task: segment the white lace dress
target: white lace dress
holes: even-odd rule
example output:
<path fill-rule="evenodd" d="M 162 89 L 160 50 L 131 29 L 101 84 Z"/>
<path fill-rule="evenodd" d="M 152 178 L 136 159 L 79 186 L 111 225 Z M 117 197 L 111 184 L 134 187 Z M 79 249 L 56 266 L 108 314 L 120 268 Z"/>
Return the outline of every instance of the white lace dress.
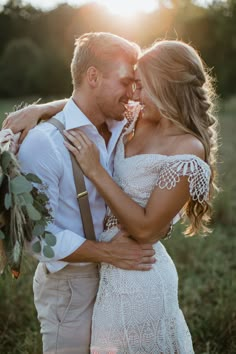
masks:
<path fill-rule="evenodd" d="M 151 270 L 147 272 L 137 271 L 126 271 L 105 263 L 101 264 L 99 288 L 93 314 L 91 349 L 92 354 L 187 354 L 194 353 L 190 334 L 178 302 L 178 277 L 175 266 L 162 243 L 158 242 L 154 245 L 157 261 Z M 139 155 L 125 158 L 123 139 L 121 138 L 117 147 L 114 172 L 114 179 L 131 198 L 144 207 L 148 200 L 153 189 L 157 185 L 161 188 L 172 189 L 178 183 L 180 176 L 188 176 L 190 192 L 193 199 L 203 200 L 207 198 L 209 190 L 210 168 L 205 162 L 193 155 L 183 155 L 167 156 L 155 154 Z M 101 234 L 100 240 L 109 242 L 118 230 L 116 226 Z M 132 125 L 127 131 L 131 131 Z"/>

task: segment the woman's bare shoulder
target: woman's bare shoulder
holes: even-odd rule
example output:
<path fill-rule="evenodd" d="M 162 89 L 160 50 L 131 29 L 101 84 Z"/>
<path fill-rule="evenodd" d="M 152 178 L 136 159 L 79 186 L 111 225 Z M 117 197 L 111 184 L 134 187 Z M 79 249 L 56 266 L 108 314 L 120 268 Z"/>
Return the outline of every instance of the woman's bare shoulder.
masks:
<path fill-rule="evenodd" d="M 186 135 L 182 135 L 176 142 L 175 149 L 175 154 L 191 154 L 195 155 L 200 158 L 204 160 L 205 158 L 205 149 L 203 143 L 196 137 L 190 134 L 184 134 Z"/>

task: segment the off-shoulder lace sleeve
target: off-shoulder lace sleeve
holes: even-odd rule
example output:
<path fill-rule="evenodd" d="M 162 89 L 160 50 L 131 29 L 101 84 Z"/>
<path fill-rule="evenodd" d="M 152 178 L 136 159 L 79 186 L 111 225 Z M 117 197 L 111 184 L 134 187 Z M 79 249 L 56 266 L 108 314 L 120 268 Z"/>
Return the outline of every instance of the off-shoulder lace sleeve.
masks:
<path fill-rule="evenodd" d="M 170 189 L 174 188 L 179 181 L 181 176 L 188 176 L 190 194 L 193 200 L 197 200 L 201 203 L 208 199 L 209 191 L 209 187 L 211 172 L 209 165 L 202 160 L 196 156 L 192 155 L 176 155 L 167 157 L 160 171 L 159 177 L 157 183 L 158 187 L 162 189 Z"/>

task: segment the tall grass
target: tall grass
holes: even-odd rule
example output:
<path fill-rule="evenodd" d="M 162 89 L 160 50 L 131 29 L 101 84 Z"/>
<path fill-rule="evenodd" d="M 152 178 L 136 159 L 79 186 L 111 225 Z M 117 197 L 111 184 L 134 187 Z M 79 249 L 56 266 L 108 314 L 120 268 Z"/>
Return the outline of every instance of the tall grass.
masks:
<path fill-rule="evenodd" d="M 179 275 L 179 300 L 192 334 L 196 354 L 236 354 L 236 281 L 235 277 L 236 263 L 236 240 L 234 236 L 236 232 L 236 220 L 235 216 L 236 208 L 236 162 L 235 158 L 236 146 L 235 132 L 236 98 L 223 104 L 220 112 L 221 138 L 221 145 L 219 159 L 219 184 L 221 188 L 221 192 L 215 202 L 215 208 L 213 231 L 211 235 L 206 238 L 195 237 L 191 238 L 184 238 L 181 233 L 181 226 L 177 227 L 172 238 L 164 243 L 176 265 Z M 33 304 L 32 293 L 32 277 L 36 262 L 28 257 L 24 263 L 21 277 L 17 281 L 8 276 L 0 279 L 0 354 L 41 354 L 41 341 L 39 333 L 39 328 Z M 0 101 L 0 117 L 3 117 L 2 112 L 11 110 L 12 102 Z"/>

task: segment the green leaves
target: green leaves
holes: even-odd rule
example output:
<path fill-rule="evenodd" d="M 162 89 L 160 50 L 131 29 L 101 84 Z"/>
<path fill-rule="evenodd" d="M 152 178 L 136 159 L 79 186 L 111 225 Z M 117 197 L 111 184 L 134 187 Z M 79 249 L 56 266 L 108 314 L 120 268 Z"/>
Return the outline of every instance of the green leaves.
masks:
<path fill-rule="evenodd" d="M 7 151 L 3 151 L 1 157 L 1 165 L 4 173 L 7 172 L 7 169 L 11 160 L 12 160 L 11 154 Z"/>
<path fill-rule="evenodd" d="M 26 179 L 31 182 L 35 183 L 42 184 L 42 183 L 41 179 L 37 176 L 31 173 L 27 173 L 29 174 L 25 175 Z"/>
<path fill-rule="evenodd" d="M 41 251 L 41 245 L 40 241 L 35 242 L 32 246 L 32 248 L 33 252 L 38 253 L 42 252 Z"/>
<path fill-rule="evenodd" d="M 34 227 L 33 231 L 32 231 L 34 236 L 40 236 L 44 233 L 45 229 L 45 226 L 39 223 L 37 223 Z"/>
<path fill-rule="evenodd" d="M 41 241 L 38 241 L 33 244 L 32 247 L 33 252 L 38 253 L 40 253 L 42 249 L 41 242 L 46 242 L 46 245 L 43 246 L 43 255 L 48 258 L 53 258 L 55 254 L 51 246 L 54 246 L 56 243 L 56 237 L 52 234 L 46 231 L 45 236 L 46 237 L 42 238 L 40 236 Z"/>
<path fill-rule="evenodd" d="M 52 233 L 46 232 L 45 235 L 45 241 L 47 244 L 47 245 L 51 246 L 55 246 L 56 242 L 56 238 Z"/>
<path fill-rule="evenodd" d="M 25 202 L 25 204 L 33 204 L 33 198 L 31 194 L 27 193 L 23 193 L 22 196 L 24 198 Z"/>
<path fill-rule="evenodd" d="M 54 256 L 54 252 L 52 248 L 48 245 L 45 245 L 43 248 L 43 253 L 45 257 L 49 258 L 53 258 Z"/>
<path fill-rule="evenodd" d="M 25 193 L 29 192 L 33 189 L 32 184 L 28 181 L 27 180 L 24 176 L 20 175 L 18 176 L 17 176 L 13 179 L 12 179 L 10 183 L 11 187 L 11 189 L 12 193 L 17 194 Z"/>
<path fill-rule="evenodd" d="M 6 193 L 5 196 L 4 201 L 4 205 L 7 211 L 8 210 L 9 210 L 12 205 L 12 198 L 11 193 Z"/>
<path fill-rule="evenodd" d="M 56 245 L 56 237 L 45 229 L 49 222 L 53 220 L 48 207 L 49 203 L 49 199 L 45 192 L 46 188 L 39 177 L 31 173 L 25 174 L 21 172 L 17 159 L 10 151 L 2 151 L 0 147 L 0 186 L 1 190 L 0 199 L 1 204 L 0 223 L 0 239 L 6 255 L 6 265 L 10 267 L 12 273 L 15 278 L 19 277 L 22 255 L 22 251 L 25 240 L 31 242 L 36 236 L 38 239 L 32 246 L 32 250 L 36 253 L 42 253 L 48 259 L 54 257 L 54 251 L 52 247 Z M 41 191 L 34 185 L 40 185 Z"/>
<path fill-rule="evenodd" d="M 17 239 L 13 248 L 13 259 L 14 263 L 19 263 L 21 257 L 22 247 L 22 246 L 18 240 Z"/>
<path fill-rule="evenodd" d="M 32 204 L 27 204 L 26 207 L 28 214 L 31 220 L 36 221 L 40 220 L 41 219 L 41 215 L 37 210 Z"/>

